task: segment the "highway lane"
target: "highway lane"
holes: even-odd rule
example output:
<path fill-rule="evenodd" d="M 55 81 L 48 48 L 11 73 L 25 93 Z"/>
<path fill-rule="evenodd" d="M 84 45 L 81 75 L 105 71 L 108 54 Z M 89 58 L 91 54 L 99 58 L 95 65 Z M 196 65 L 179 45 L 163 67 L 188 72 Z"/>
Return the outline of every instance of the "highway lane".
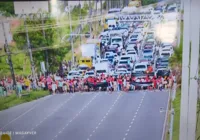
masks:
<path fill-rule="evenodd" d="M 55 95 L 46 100 L 23 116 L 7 126 L 5 130 L 14 131 L 36 131 L 37 135 L 15 135 L 13 140 L 41 140 L 45 139 L 52 140 L 64 140 L 68 139 L 85 140 L 98 140 L 103 139 L 108 140 L 112 139 L 119 140 L 141 140 L 145 139 L 154 140 L 161 140 L 165 116 L 165 112 L 160 113 L 160 107 L 166 108 L 168 97 L 168 92 L 134 91 L 126 93 L 120 92 L 110 94 L 107 92 L 85 93 L 80 93 L 72 95 Z"/>
<path fill-rule="evenodd" d="M 153 140 L 161 140 L 162 138 L 163 129 L 165 118 L 168 100 L 169 95 L 168 91 L 161 91 L 163 92 L 158 91 L 156 92 L 148 92 L 145 97 L 141 106 L 133 123 L 132 127 L 127 135 L 124 136 L 123 140 L 146 140 L 144 139 Z M 160 111 L 160 108 L 163 108 L 164 111 Z"/>
<path fill-rule="evenodd" d="M 54 111 L 55 111 L 60 108 L 62 104 L 63 106 L 70 98 L 71 100 L 72 95 L 52 95 L 54 96 L 46 100 L 44 100 L 38 105 L 30 111 L 24 115 L 13 122 L 11 123 L 2 130 L 5 131 L 10 131 L 14 132 L 19 131 L 24 131 L 29 130 L 30 132 L 32 128 L 41 121 L 42 121 L 42 119 L 46 117 Z M 14 139 L 17 139 L 15 138 L 20 136 L 18 135 L 13 135 Z M 7 114 L 8 116 L 11 114 Z"/>
<path fill-rule="evenodd" d="M 22 104 L 16 106 L 3 111 L 0 111 L 0 130 L 4 127 L 6 127 L 9 123 L 14 121 L 26 114 L 32 110 L 37 106 L 38 106 L 46 100 L 49 100 L 52 96 L 50 95 L 45 97 L 44 97 L 37 100 L 35 100 L 31 102 L 29 102 Z"/>
<path fill-rule="evenodd" d="M 88 140 L 102 140 L 100 139 L 109 140 L 119 140 L 123 138 L 124 132 L 126 132 L 129 128 L 126 127 L 129 126 L 131 120 L 134 113 L 136 112 L 141 100 L 142 100 L 145 95 L 145 92 L 134 92 L 136 93 L 131 92 L 129 93 L 125 93 L 121 99 L 119 101 L 111 110 L 108 115 L 96 131 L 97 132 L 93 132 L 91 129 L 90 132 L 91 134 L 88 134 Z M 94 128 L 93 128 L 94 130 L 96 129 Z"/>
<path fill-rule="evenodd" d="M 86 109 L 67 127 L 61 132 L 63 133 L 59 133 L 59 131 L 57 131 L 57 137 L 54 137 L 54 140 L 62 140 L 66 139 L 77 140 L 87 139 L 89 133 L 91 133 L 91 130 L 95 129 L 102 119 L 106 119 L 103 117 L 107 117 L 105 115 L 107 112 L 110 106 L 112 106 L 115 102 L 119 101 L 122 95 L 120 94 L 102 94 L 101 96 L 95 99 L 95 101 L 90 104 L 87 109 Z"/>
<path fill-rule="evenodd" d="M 79 95 L 81 94 L 75 95 L 77 96 L 66 105 L 56 113 L 49 118 L 45 121 L 38 127 L 33 130 L 37 132 L 37 135 L 30 135 L 24 138 L 24 139 L 28 140 L 43 139 L 49 139 L 49 140 L 55 137 L 63 128 L 65 126 L 68 124 L 73 123 L 74 125 L 75 118 L 77 114 L 82 114 L 82 113 L 92 102 L 96 102 L 97 99 L 101 97 L 101 94 L 95 94 L 91 93 L 89 94 L 85 94 Z M 78 112 L 81 111 L 81 113 Z M 88 120 L 83 120 L 86 121 Z"/>

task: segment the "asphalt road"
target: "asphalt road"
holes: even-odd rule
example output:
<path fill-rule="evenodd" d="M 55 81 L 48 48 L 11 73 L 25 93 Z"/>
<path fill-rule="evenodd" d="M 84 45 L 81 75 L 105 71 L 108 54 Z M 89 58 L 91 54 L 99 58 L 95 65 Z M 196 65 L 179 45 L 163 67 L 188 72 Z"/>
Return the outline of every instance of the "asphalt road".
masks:
<path fill-rule="evenodd" d="M 161 140 L 165 118 L 168 99 L 168 91 L 136 91 L 132 92 L 117 92 L 111 94 L 107 92 L 83 93 L 56 95 L 51 95 L 33 102 L 28 103 L 16 106 L 16 107 L 0 112 L 0 127 L 2 132 L 11 131 L 13 140 L 103 140 L 142 140 L 146 139 L 151 140 Z M 17 132 L 31 132 L 34 134 L 14 134 Z"/>

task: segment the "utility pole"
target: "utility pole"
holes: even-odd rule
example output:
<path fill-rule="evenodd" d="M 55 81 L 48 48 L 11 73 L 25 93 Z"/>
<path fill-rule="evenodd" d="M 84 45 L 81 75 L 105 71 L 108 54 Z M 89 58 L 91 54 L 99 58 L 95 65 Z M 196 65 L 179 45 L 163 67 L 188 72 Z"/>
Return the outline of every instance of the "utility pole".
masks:
<path fill-rule="evenodd" d="M 102 11 L 103 5 L 102 4 L 102 0 L 100 0 L 101 4 L 101 14 L 102 16 Z"/>
<path fill-rule="evenodd" d="M 72 66 L 74 66 L 74 50 L 73 39 L 73 35 L 71 35 L 71 41 L 69 42 L 71 42 L 72 56 Z M 72 34 L 72 30 L 71 17 L 71 9 L 69 5 L 68 11 L 70 22 L 70 34 Z"/>
<path fill-rule="evenodd" d="M 92 7 L 91 0 L 89 0 L 89 18 L 91 18 L 92 12 Z M 89 23 L 90 31 L 90 36 L 92 32 L 92 26 L 90 21 Z"/>
<path fill-rule="evenodd" d="M 32 50 L 29 38 L 28 30 L 26 21 L 26 17 L 24 17 L 24 24 L 26 32 L 27 45 L 30 58 L 31 65 L 32 77 L 33 82 L 35 86 L 36 87 L 37 87 L 36 83 L 36 79 L 35 68 L 33 59 L 32 54 Z"/>
<path fill-rule="evenodd" d="M 96 1 L 95 10 L 96 8 L 95 12 L 96 10 L 95 14 L 96 12 L 96 18 L 97 16 L 97 12 L 98 14 L 97 7 L 97 0 Z M 96 21 L 95 24 L 95 29 L 97 32 L 97 25 L 98 21 Z"/>
<path fill-rule="evenodd" d="M 181 86 L 181 97 L 180 114 L 180 127 L 179 136 L 179 140 L 188 140 L 187 136 L 188 132 L 188 127 L 187 129 L 188 123 L 188 107 L 189 99 L 188 101 L 189 93 L 189 70 L 190 66 L 189 65 L 190 47 L 190 28 L 191 30 L 190 19 L 191 16 L 190 11 L 191 11 L 190 4 L 190 0 L 184 0 L 184 22 L 183 39 L 183 45 L 182 62 L 182 85 L 184 86 Z"/>
<path fill-rule="evenodd" d="M 79 9 L 80 7 L 79 11 L 79 15 L 80 25 L 80 34 L 82 31 L 82 27 L 81 22 L 82 18 L 81 11 L 81 7 L 80 0 L 79 1 Z M 80 46 L 82 43 L 82 36 L 80 36 Z"/>
<path fill-rule="evenodd" d="M 187 139 L 190 140 L 195 140 L 196 138 L 196 124 L 197 120 L 196 116 L 197 112 L 198 88 L 198 81 L 197 81 L 199 73 L 199 51 L 200 29 L 200 17 L 198 16 L 193 16 L 195 15 L 199 15 L 196 13 L 200 13 L 200 1 L 198 0 L 191 0 L 191 18 L 190 22 L 191 22 L 190 30 L 192 31 L 190 35 L 191 37 L 191 49 L 190 68 L 190 78 L 189 97 L 188 116 L 188 135 Z M 184 21 L 186 20 L 188 19 L 184 19 Z"/>
<path fill-rule="evenodd" d="M 16 85 L 17 87 L 16 82 L 15 75 L 12 62 L 10 48 L 9 50 L 7 39 L 5 29 L 4 24 L 2 21 L 2 25 L 5 41 L 5 43 L 4 47 L 8 57 L 8 61 L 10 68 L 10 70 L 13 82 L 13 88 L 15 91 L 17 96 L 20 96 L 18 92 L 17 91 Z"/>
<path fill-rule="evenodd" d="M 42 22 L 42 26 L 43 36 L 46 41 L 46 34 L 44 28 L 44 18 L 42 13 L 40 14 L 41 16 Z M 48 72 L 49 69 L 48 56 L 48 50 L 45 50 L 45 54 L 46 64 L 46 68 Z"/>

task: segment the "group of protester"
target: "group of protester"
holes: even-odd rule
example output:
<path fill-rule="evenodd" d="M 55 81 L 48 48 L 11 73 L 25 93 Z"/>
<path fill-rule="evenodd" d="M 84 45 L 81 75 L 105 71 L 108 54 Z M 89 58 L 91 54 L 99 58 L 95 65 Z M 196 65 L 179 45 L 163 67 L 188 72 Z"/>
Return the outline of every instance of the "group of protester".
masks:
<path fill-rule="evenodd" d="M 138 78 L 130 75 L 119 76 L 117 77 L 101 74 L 100 76 L 96 77 L 81 78 L 67 79 L 67 78 L 54 75 L 45 76 L 43 75 L 37 78 L 36 85 L 35 87 L 34 83 L 32 79 L 28 77 L 24 78 L 25 77 L 20 77 L 16 78 L 17 83 L 16 87 L 19 94 L 20 93 L 24 90 L 30 91 L 32 89 L 41 88 L 39 89 L 48 90 L 51 94 L 62 93 L 68 93 L 81 92 L 85 91 L 85 92 L 101 90 L 104 91 L 125 91 L 142 89 L 146 89 L 151 90 L 156 89 L 163 90 L 161 89 L 171 88 L 173 84 L 175 81 L 175 76 L 163 77 L 147 76 L 142 78 Z M 5 78 L 0 80 L 0 87 L 4 87 L 4 90 L 8 91 L 13 89 L 13 83 L 11 78 Z"/>

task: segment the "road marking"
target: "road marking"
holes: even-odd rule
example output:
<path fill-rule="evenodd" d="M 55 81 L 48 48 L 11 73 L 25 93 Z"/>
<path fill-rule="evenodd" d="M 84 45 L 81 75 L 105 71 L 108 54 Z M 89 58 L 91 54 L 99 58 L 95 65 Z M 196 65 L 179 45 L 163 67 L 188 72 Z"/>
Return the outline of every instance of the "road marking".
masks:
<path fill-rule="evenodd" d="M 137 116 L 139 110 L 142 104 L 142 102 L 146 94 L 145 93 L 141 99 L 141 101 L 135 113 L 134 114 L 134 115 L 131 122 L 129 126 L 129 129 L 127 129 L 127 133 L 126 131 L 124 138 L 122 139 L 125 140 L 127 135 L 128 135 L 128 131 L 129 132 L 131 127 L 132 127 L 133 122 Z"/>
<path fill-rule="evenodd" d="M 70 120 L 69 123 L 68 123 L 62 128 L 62 131 L 59 131 L 59 133 L 57 135 L 60 134 L 60 132 L 62 133 L 63 131 L 69 125 L 69 123 L 71 123 L 76 117 L 79 116 L 80 113 L 79 114 L 77 114 Z M 99 93 L 97 94 L 89 102 L 88 104 L 85 105 L 81 110 L 83 111 L 86 108 L 86 106 L 88 106 L 91 103 L 91 101 L 93 101 L 97 96 L 100 95 Z M 79 112 L 80 112 L 80 111 Z"/>
<path fill-rule="evenodd" d="M 103 122 L 103 121 L 109 113 L 114 105 L 118 100 L 120 97 L 121 93 L 120 93 L 117 98 L 117 100 L 116 98 L 113 104 L 112 104 L 108 111 L 103 118 L 102 120 L 101 118 L 101 122 Z M 100 123 L 99 122 L 95 129 L 99 129 L 97 128 L 102 124 Z M 94 133 L 95 133 L 94 129 L 93 132 Z"/>
<path fill-rule="evenodd" d="M 44 101 L 45 101 L 51 97 L 53 96 L 51 95 L 44 97 L 43 99 L 39 100 L 35 100 L 35 102 L 36 102 L 34 106 L 25 112 L 20 115 L 19 116 L 8 123 L 1 128 L 0 129 L 1 130 L 2 130 L 9 125 L 20 118 L 28 113 L 32 110 L 34 109 Z M 37 104 L 37 101 L 39 102 L 40 101 L 40 103 Z"/>

